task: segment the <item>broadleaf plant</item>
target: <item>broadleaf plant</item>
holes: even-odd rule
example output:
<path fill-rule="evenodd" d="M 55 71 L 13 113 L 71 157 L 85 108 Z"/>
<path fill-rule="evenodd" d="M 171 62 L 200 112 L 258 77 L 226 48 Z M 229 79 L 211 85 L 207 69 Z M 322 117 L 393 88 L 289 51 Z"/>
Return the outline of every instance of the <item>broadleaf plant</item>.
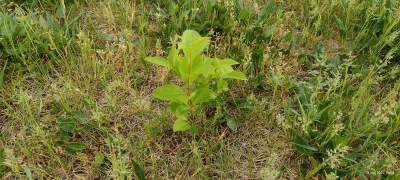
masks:
<path fill-rule="evenodd" d="M 172 84 L 167 84 L 154 90 L 152 94 L 155 98 L 162 100 L 170 101 L 170 109 L 177 119 L 176 119 L 173 126 L 173 132 L 194 129 L 198 128 L 192 124 L 196 115 L 194 114 L 196 107 L 215 98 L 220 93 L 224 91 L 228 91 L 228 82 L 224 79 L 229 79 L 248 80 L 242 72 L 234 71 L 232 66 L 240 63 L 228 58 L 225 59 L 213 58 L 206 57 L 202 52 L 210 45 L 210 37 L 201 37 L 201 35 L 195 31 L 191 30 L 186 30 L 181 37 L 181 41 L 177 44 L 173 44 L 167 59 L 160 57 L 149 57 L 145 59 L 146 61 L 169 68 L 173 74 L 177 75 L 184 83 L 182 87 Z M 215 88 L 213 88 L 213 84 L 216 84 Z"/>

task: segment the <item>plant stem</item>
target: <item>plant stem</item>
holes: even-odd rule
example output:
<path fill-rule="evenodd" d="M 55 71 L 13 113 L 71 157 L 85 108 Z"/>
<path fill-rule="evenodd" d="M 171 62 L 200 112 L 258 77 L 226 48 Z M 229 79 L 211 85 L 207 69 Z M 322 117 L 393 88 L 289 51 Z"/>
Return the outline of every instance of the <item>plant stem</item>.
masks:
<path fill-rule="evenodd" d="M 191 94 L 191 90 L 190 86 L 191 82 L 190 81 L 191 69 L 192 63 L 192 59 L 190 59 L 189 64 L 189 72 L 188 74 L 190 75 L 188 77 L 187 94 L 189 98 Z M 191 100 L 189 100 L 190 112 L 189 117 L 193 115 L 194 113 L 194 109 L 193 104 Z"/>

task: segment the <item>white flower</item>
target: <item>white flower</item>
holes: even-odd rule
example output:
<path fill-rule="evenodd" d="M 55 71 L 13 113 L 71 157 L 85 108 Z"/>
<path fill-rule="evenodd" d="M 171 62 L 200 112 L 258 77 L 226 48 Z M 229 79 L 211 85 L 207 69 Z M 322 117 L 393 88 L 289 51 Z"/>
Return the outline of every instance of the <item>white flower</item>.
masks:
<path fill-rule="evenodd" d="M 327 152 L 327 159 L 324 159 L 325 163 L 331 167 L 331 168 L 335 168 L 338 167 L 341 162 L 341 161 L 350 150 L 352 149 L 348 146 L 341 147 L 340 145 L 333 149 L 328 149 Z"/>
<path fill-rule="evenodd" d="M 338 177 L 335 173 L 331 172 L 332 173 L 328 174 L 325 175 L 326 179 L 327 180 L 335 180 L 339 179 L 339 175 Z"/>

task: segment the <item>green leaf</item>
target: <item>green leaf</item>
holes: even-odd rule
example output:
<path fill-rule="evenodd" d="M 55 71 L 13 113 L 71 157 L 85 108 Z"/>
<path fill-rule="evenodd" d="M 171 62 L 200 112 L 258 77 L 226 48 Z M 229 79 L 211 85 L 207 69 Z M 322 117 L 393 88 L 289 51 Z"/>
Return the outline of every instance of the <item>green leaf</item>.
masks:
<path fill-rule="evenodd" d="M 180 119 L 178 119 L 174 122 L 173 129 L 174 132 L 181 131 L 189 130 L 191 127 L 191 126 L 187 121 Z"/>
<path fill-rule="evenodd" d="M 196 73 L 196 70 L 200 69 L 201 72 L 201 69 L 199 68 L 202 68 L 204 63 L 203 62 L 201 55 L 199 55 L 195 57 L 190 64 L 189 68 L 191 69 L 188 72 L 188 74 L 190 78 L 190 82 L 193 82 L 199 77 L 200 73 Z"/>
<path fill-rule="evenodd" d="M 220 67 L 219 66 L 219 63 L 217 62 L 221 59 L 215 58 L 210 58 L 206 57 L 205 60 L 205 62 L 203 63 L 212 65 L 216 68 Z"/>
<path fill-rule="evenodd" d="M 188 96 L 186 94 L 180 87 L 173 84 L 167 84 L 154 90 L 152 94 L 153 96 L 154 97 L 158 99 L 163 100 L 179 101 L 186 104 L 188 100 Z"/>
<path fill-rule="evenodd" d="M 81 122 L 84 122 L 88 120 L 88 115 L 85 114 L 77 111 L 75 111 L 70 114 L 77 120 Z"/>
<path fill-rule="evenodd" d="M 57 117 L 58 121 L 57 121 L 61 129 L 66 132 L 74 132 L 75 127 L 76 125 L 75 121 L 74 121 L 70 118 Z"/>
<path fill-rule="evenodd" d="M 221 77 L 224 77 L 231 72 L 232 72 L 234 71 L 232 67 L 227 65 L 218 65 L 218 72 L 219 72 Z"/>
<path fill-rule="evenodd" d="M 197 75 L 206 74 L 213 74 L 215 70 L 214 66 L 210 64 L 205 64 L 200 67 L 194 70 L 193 74 L 199 74 Z"/>
<path fill-rule="evenodd" d="M 231 130 L 236 131 L 238 126 L 238 125 L 235 119 L 231 118 L 230 118 L 228 119 L 227 120 L 227 125 Z"/>
<path fill-rule="evenodd" d="M 218 91 L 228 91 L 229 90 L 227 81 L 226 81 L 222 79 L 220 79 L 219 81 L 218 79 L 217 86 Z"/>
<path fill-rule="evenodd" d="M 196 57 L 192 59 L 190 70 L 190 72 L 193 72 L 198 69 L 202 67 L 204 63 L 201 55 L 197 55 Z"/>
<path fill-rule="evenodd" d="M 160 65 L 166 67 L 170 68 L 168 69 L 173 69 L 171 62 L 166 60 L 165 58 L 159 57 L 147 57 L 145 60 L 154 64 Z"/>
<path fill-rule="evenodd" d="M 145 176 L 143 168 L 135 161 L 133 160 L 131 160 L 134 168 L 135 174 L 138 178 L 140 180 L 145 180 Z"/>
<path fill-rule="evenodd" d="M 182 45 L 187 46 L 185 47 L 189 47 L 193 45 L 192 44 L 196 43 L 194 42 L 201 38 L 201 35 L 197 32 L 193 30 L 187 30 L 183 32 L 182 39 Z"/>
<path fill-rule="evenodd" d="M 241 80 L 247 80 L 246 76 L 241 72 L 234 71 L 232 72 L 231 72 L 225 75 L 227 76 L 224 77 L 229 78 Z"/>
<path fill-rule="evenodd" d="M 180 76 L 183 82 L 187 85 L 189 80 L 190 66 L 191 62 L 190 64 L 190 59 L 185 56 L 186 57 L 179 57 L 180 62 L 179 69 Z"/>
<path fill-rule="evenodd" d="M 276 33 L 278 29 L 276 27 L 272 27 L 264 31 L 262 35 L 264 38 L 268 38 L 269 37 L 275 33 Z"/>
<path fill-rule="evenodd" d="M 346 136 L 342 137 L 334 141 L 333 143 L 336 149 L 337 148 L 341 148 L 345 146 L 347 146 L 348 143 L 351 138 L 351 136 Z"/>
<path fill-rule="evenodd" d="M 178 56 L 179 51 L 176 50 L 176 45 L 174 44 L 169 52 L 168 57 L 168 61 L 170 62 L 171 66 L 170 70 L 171 69 L 175 71 L 177 71 L 176 68 L 176 67 Z"/>
<path fill-rule="evenodd" d="M 102 165 L 105 164 L 105 157 L 103 153 L 99 152 L 98 152 L 95 157 L 94 166 L 97 168 L 101 168 Z"/>
<path fill-rule="evenodd" d="M 206 87 L 205 88 L 201 88 L 195 92 L 195 94 L 192 98 L 192 103 L 196 104 L 209 101 L 209 100 L 214 99 L 215 99 L 215 95 L 214 92 Z"/>
<path fill-rule="evenodd" d="M 72 153 L 79 153 L 83 151 L 83 150 L 87 148 L 87 145 L 83 143 L 79 142 L 71 142 L 67 144 L 66 147 L 66 151 Z"/>
<path fill-rule="evenodd" d="M 230 66 L 238 64 L 240 64 L 236 61 L 228 58 L 224 58 L 226 59 L 220 60 L 218 61 L 220 65 L 225 65 Z"/>
<path fill-rule="evenodd" d="M 175 116 L 179 119 L 182 119 L 187 120 L 189 111 L 190 110 L 188 106 L 189 105 L 184 104 L 180 102 L 172 101 L 170 105 L 171 110 Z"/>
<path fill-rule="evenodd" d="M 312 170 L 308 172 L 308 173 L 305 179 L 309 179 L 314 176 L 314 174 L 321 170 L 321 167 L 322 169 L 325 165 L 325 163 L 322 163 L 320 164 Z"/>
<path fill-rule="evenodd" d="M 193 125 L 193 126 L 190 127 L 190 131 L 189 129 L 191 135 L 193 136 L 199 134 L 199 130 L 198 127 Z"/>
<path fill-rule="evenodd" d="M 308 145 L 308 144 L 304 138 L 296 134 L 295 133 L 294 144 L 295 146 L 298 150 L 306 155 L 310 156 L 312 153 L 312 151 L 317 151 L 317 149 Z"/>
<path fill-rule="evenodd" d="M 24 165 L 26 166 L 23 166 L 24 171 L 27 176 L 29 180 L 30 180 L 34 179 L 32 178 L 32 174 L 31 170 L 28 166 Z"/>
<path fill-rule="evenodd" d="M 64 141 L 70 138 L 70 135 L 68 134 L 69 133 L 63 130 L 60 130 L 56 132 L 55 135 L 60 141 Z"/>
<path fill-rule="evenodd" d="M 193 58 L 200 54 L 205 48 L 209 46 L 210 42 L 209 38 L 207 37 L 203 37 L 199 39 L 195 42 L 194 41 L 193 47 L 192 45 L 190 52 L 191 50 L 191 58 Z"/>
<path fill-rule="evenodd" d="M 339 30 L 341 38 L 345 38 L 347 34 L 344 26 L 341 20 L 335 15 L 335 17 L 334 15 L 336 23 L 339 28 Z"/>
<path fill-rule="evenodd" d="M 95 103 L 90 97 L 83 97 L 83 101 L 84 105 L 87 109 L 91 109 Z"/>

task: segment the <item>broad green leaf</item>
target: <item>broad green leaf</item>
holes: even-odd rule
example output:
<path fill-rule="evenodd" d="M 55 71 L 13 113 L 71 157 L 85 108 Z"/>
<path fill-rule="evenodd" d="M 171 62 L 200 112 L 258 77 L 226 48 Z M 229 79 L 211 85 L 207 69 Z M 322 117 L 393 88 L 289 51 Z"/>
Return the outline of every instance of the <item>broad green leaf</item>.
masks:
<path fill-rule="evenodd" d="M 233 66 L 232 65 L 240 64 L 238 62 L 228 58 L 224 58 L 226 59 L 220 60 L 217 62 L 221 65 Z"/>
<path fill-rule="evenodd" d="M 195 42 L 194 43 L 192 47 L 191 48 L 191 58 L 193 58 L 201 53 L 205 48 L 209 46 L 210 42 L 209 38 L 207 37 L 203 37 L 199 39 Z"/>
<path fill-rule="evenodd" d="M 184 57 L 179 57 L 180 61 L 179 71 L 182 81 L 187 85 L 189 80 L 190 66 L 190 58 L 189 60 L 186 56 Z"/>
<path fill-rule="evenodd" d="M 162 100 L 169 100 L 173 101 L 176 100 L 182 102 L 186 104 L 188 100 L 188 96 L 186 94 L 180 87 L 173 84 L 166 84 L 165 86 L 159 87 L 153 91 L 152 95 L 156 98 Z"/>
<path fill-rule="evenodd" d="M 189 79 L 191 83 L 192 82 L 196 80 L 200 74 L 201 73 L 196 73 L 196 70 L 199 69 L 199 71 L 204 71 L 201 69 L 203 66 L 203 61 L 201 55 L 199 55 L 191 61 L 190 59 L 185 56 L 186 57 L 180 57 L 180 74 L 181 78 L 186 85 L 189 84 Z"/>
<path fill-rule="evenodd" d="M 170 63 L 172 68 L 171 69 L 175 71 L 177 70 L 175 69 L 177 64 L 178 56 L 179 51 L 176 50 L 175 44 L 174 44 L 169 52 L 168 56 L 168 60 Z"/>
<path fill-rule="evenodd" d="M 228 91 L 229 90 L 227 81 L 226 81 L 222 79 L 220 79 L 219 81 L 218 79 L 217 86 L 218 91 Z"/>
<path fill-rule="evenodd" d="M 220 74 L 219 75 L 220 77 L 224 77 L 229 73 L 234 71 L 232 67 L 227 65 L 217 65 L 219 66 L 218 70 Z"/>
<path fill-rule="evenodd" d="M 165 58 L 157 57 L 147 57 L 145 60 L 154 64 L 160 65 L 162 66 L 170 68 L 168 69 L 173 69 L 171 62 L 166 60 Z"/>
<path fill-rule="evenodd" d="M 185 55 L 190 58 L 192 59 L 202 52 L 204 49 L 205 48 L 209 45 L 210 41 L 208 37 L 202 37 L 195 31 L 191 30 L 187 30 L 183 33 L 182 38 L 182 42 L 178 43 L 178 48 L 183 50 Z"/>
<path fill-rule="evenodd" d="M 63 130 L 60 130 L 56 132 L 55 135 L 60 141 L 64 141 L 70 138 L 70 135 L 68 134 L 69 133 Z"/>
<path fill-rule="evenodd" d="M 172 101 L 170 105 L 171 110 L 175 116 L 179 119 L 182 119 L 187 120 L 189 111 L 190 110 L 188 106 L 189 105 L 184 104 L 180 102 Z"/>
<path fill-rule="evenodd" d="M 61 129 L 66 132 L 74 132 L 75 127 L 76 125 L 75 121 L 70 118 L 57 117 L 58 121 L 57 121 Z"/>
<path fill-rule="evenodd" d="M 189 75 L 190 79 L 187 79 L 191 81 L 189 82 L 194 82 L 199 76 L 201 73 L 201 71 L 205 71 L 202 68 L 204 63 L 203 62 L 201 55 L 196 56 L 193 60 L 192 60 L 189 72 Z M 200 73 L 197 72 L 198 69 Z"/>
<path fill-rule="evenodd" d="M 187 30 L 183 32 L 182 39 L 182 44 L 187 47 L 193 46 L 191 45 L 195 43 L 195 41 L 196 41 L 201 38 L 201 35 L 197 32 L 193 30 Z"/>
<path fill-rule="evenodd" d="M 220 67 L 219 66 L 219 63 L 217 62 L 221 59 L 215 58 L 207 58 L 206 56 L 204 64 L 207 64 L 212 65 L 216 68 Z"/>
<path fill-rule="evenodd" d="M 225 75 L 227 76 L 224 77 L 229 78 L 241 80 L 247 80 L 246 76 L 241 72 L 234 71 L 232 72 L 231 72 Z"/>
<path fill-rule="evenodd" d="M 81 122 L 86 122 L 88 119 L 88 115 L 85 114 L 77 111 L 75 111 L 70 114 L 77 120 Z"/>
<path fill-rule="evenodd" d="M 143 168 L 139 165 L 136 161 L 132 160 L 133 165 L 135 173 L 135 174 L 138 178 L 140 180 L 145 180 L 145 176 Z"/>
<path fill-rule="evenodd" d="M 199 74 L 197 75 L 206 74 L 213 74 L 215 70 L 214 66 L 213 66 L 210 64 L 203 64 L 202 66 L 194 70 L 193 74 Z"/>
<path fill-rule="evenodd" d="M 184 54 L 188 56 L 190 52 L 191 51 L 190 46 L 183 45 L 185 44 L 183 42 L 179 42 L 178 45 L 178 50 L 183 50 L 184 52 Z"/>
<path fill-rule="evenodd" d="M 197 69 L 201 68 L 202 67 L 204 63 L 203 62 L 202 56 L 201 55 L 197 55 L 194 59 L 193 57 L 190 68 L 190 73 L 192 73 Z"/>
<path fill-rule="evenodd" d="M 180 119 L 178 119 L 174 122 L 173 129 L 174 132 L 181 131 L 189 130 L 191 127 L 191 126 L 187 121 Z"/>
<path fill-rule="evenodd" d="M 207 88 L 201 88 L 195 92 L 195 94 L 192 99 L 191 99 L 194 104 L 203 103 L 201 102 L 206 102 L 212 99 L 215 99 L 215 95 L 214 92 L 206 87 Z"/>
<path fill-rule="evenodd" d="M 83 143 L 79 142 L 71 142 L 67 144 L 66 147 L 67 152 L 73 153 L 77 153 L 81 152 L 88 147 L 87 146 L 87 145 Z"/>

